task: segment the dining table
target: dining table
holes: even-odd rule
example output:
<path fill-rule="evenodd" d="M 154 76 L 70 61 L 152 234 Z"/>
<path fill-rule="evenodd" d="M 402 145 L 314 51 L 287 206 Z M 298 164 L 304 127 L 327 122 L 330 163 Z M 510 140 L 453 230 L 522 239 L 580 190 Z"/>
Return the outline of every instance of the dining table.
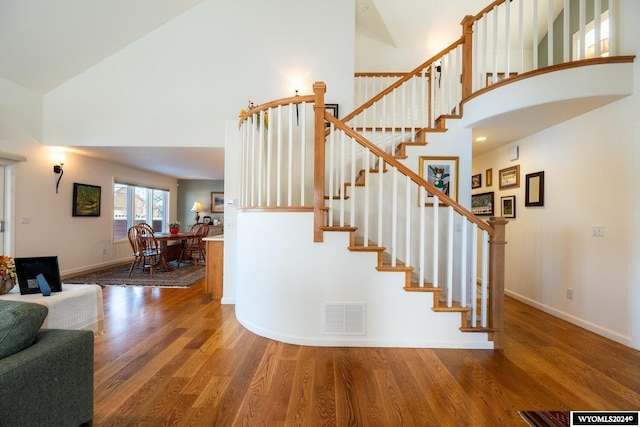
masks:
<path fill-rule="evenodd" d="M 168 253 L 168 242 L 173 241 L 181 241 L 183 245 L 186 240 L 195 236 L 193 233 L 188 232 L 170 233 L 163 232 L 154 233 L 155 240 L 160 243 L 160 249 L 162 254 L 160 263 L 162 268 L 166 271 L 172 271 L 174 268 L 170 265 L 168 263 L 165 255 Z"/>

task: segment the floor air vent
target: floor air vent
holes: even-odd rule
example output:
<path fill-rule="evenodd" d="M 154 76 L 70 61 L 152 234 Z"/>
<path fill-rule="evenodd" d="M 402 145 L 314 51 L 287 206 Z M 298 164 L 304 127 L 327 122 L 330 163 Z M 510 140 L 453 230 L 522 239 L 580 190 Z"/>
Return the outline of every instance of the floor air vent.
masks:
<path fill-rule="evenodd" d="M 364 303 L 323 303 L 323 333 L 328 334 L 351 335 L 365 335 L 365 314 L 366 312 Z"/>

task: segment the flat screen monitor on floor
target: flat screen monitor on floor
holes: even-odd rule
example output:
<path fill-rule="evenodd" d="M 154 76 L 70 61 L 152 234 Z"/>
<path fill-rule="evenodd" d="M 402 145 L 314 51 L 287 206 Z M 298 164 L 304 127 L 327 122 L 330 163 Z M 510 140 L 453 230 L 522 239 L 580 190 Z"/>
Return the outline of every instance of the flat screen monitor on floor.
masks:
<path fill-rule="evenodd" d="M 41 292 L 37 278 L 38 274 L 42 274 L 49 284 L 52 292 L 58 292 L 62 291 L 61 281 L 57 256 L 47 256 L 43 257 L 35 257 L 15 258 L 16 273 L 17 275 L 21 295 L 28 294 L 39 293 Z"/>

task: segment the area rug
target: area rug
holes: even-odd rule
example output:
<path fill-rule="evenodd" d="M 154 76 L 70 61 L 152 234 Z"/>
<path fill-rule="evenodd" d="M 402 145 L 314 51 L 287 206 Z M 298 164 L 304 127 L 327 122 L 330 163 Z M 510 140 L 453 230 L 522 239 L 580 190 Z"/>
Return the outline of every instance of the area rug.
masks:
<path fill-rule="evenodd" d="M 570 413 L 563 411 L 518 411 L 518 413 L 524 421 L 528 423 L 529 426 L 534 427 L 566 427 L 570 426 Z"/>
<path fill-rule="evenodd" d="M 201 265 L 195 266 L 182 264 L 178 269 L 176 261 L 169 263 L 175 269 L 166 273 L 162 268 L 154 270 L 153 278 L 150 277 L 149 271 L 143 271 L 142 268 L 134 268 L 129 278 L 128 275 L 130 264 L 114 266 L 106 269 L 83 275 L 65 279 L 63 283 L 74 284 L 98 284 L 102 286 L 145 286 L 168 287 L 188 287 L 197 282 L 205 277 L 205 267 Z"/>

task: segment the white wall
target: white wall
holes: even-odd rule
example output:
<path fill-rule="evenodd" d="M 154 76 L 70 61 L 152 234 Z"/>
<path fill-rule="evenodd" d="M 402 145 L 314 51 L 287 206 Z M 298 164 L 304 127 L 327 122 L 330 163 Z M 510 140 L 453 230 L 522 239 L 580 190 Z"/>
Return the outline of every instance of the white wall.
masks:
<path fill-rule="evenodd" d="M 294 344 L 329 346 L 363 346 L 475 348 L 494 348 L 486 333 L 464 333 L 459 330 L 461 319 L 460 313 L 432 311 L 433 294 L 421 292 L 407 292 L 403 289 L 405 277 L 403 272 L 380 272 L 375 269 L 377 253 L 348 251 L 349 237 L 348 232 L 329 232 L 324 234 L 324 243 L 313 243 L 313 213 L 261 212 L 238 212 L 237 218 L 238 257 L 236 315 L 239 321 L 250 330 L 263 336 Z M 323 303 L 336 304 L 352 303 L 365 305 L 365 334 L 337 335 L 323 333 Z"/>
<path fill-rule="evenodd" d="M 638 200 L 640 196 L 637 190 L 638 137 L 640 94 L 636 94 L 473 159 L 472 174 L 482 173 L 483 177 L 487 168 L 494 168 L 494 185 L 488 189 L 485 185 L 473 192 L 495 191 L 495 199 L 498 210 L 501 196 L 516 195 L 516 217 L 507 226 L 506 290 L 509 294 L 553 314 L 629 346 L 640 348 L 637 316 L 640 306 L 638 299 L 638 266 L 640 257 L 632 236 L 637 236 Z M 545 207 L 525 207 L 525 174 L 545 171 Z M 520 188 L 499 191 L 497 179 L 499 169 L 520 164 Z M 591 237 L 592 226 L 605 226 L 604 238 Z M 515 145 L 519 146 L 520 158 L 516 161 L 509 161 L 509 149 Z M 635 88 L 640 82 L 640 74 L 636 64 L 634 71 Z M 567 288 L 575 290 L 573 300 L 566 299 Z"/>
<path fill-rule="evenodd" d="M 38 94 L 0 78 L 0 144 L 0 151 L 26 157 L 26 161 L 17 163 L 9 167 L 12 183 L 9 196 L 14 214 L 7 218 L 7 228 L 13 232 L 11 242 L 5 249 L 5 253 L 15 256 L 33 256 L 58 255 L 62 275 L 68 273 L 131 258 L 129 242 L 112 243 L 113 202 L 112 189 L 114 177 L 125 178 L 132 182 L 153 184 L 170 190 L 172 201 L 176 198 L 176 183 L 175 179 L 73 154 L 67 153 L 62 180 L 57 195 L 55 189 L 58 175 L 54 174 L 51 150 L 41 145 L 42 97 Z M 102 186 L 101 217 L 82 218 L 72 217 L 73 182 Z M 172 204 L 175 215 L 175 200 Z"/>
<path fill-rule="evenodd" d="M 321 8 L 315 2 L 295 0 L 276 0 L 267 2 L 255 0 L 224 2 L 206 0 L 45 95 L 44 100 L 44 141 L 46 145 L 111 146 L 177 146 L 206 147 L 224 140 L 224 118 L 237 117 L 240 109 L 246 107 L 249 99 L 258 104 L 293 95 L 296 88 L 303 94 L 311 94 L 313 81 L 325 81 L 328 87 L 326 99 L 340 104 L 341 112 L 352 110 L 354 55 L 354 9 L 351 3 L 338 0 L 323 1 Z"/>

